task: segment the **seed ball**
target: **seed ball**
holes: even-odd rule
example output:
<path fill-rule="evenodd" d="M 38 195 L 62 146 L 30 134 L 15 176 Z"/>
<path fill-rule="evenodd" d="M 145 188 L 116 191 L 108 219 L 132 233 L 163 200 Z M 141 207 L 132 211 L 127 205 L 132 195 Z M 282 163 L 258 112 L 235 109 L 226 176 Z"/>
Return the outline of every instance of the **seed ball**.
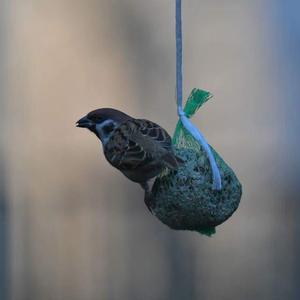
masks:
<path fill-rule="evenodd" d="M 197 152 L 193 149 L 181 148 L 174 148 L 175 154 L 181 158 L 184 162 L 177 170 L 166 170 L 156 179 L 151 191 L 150 198 L 150 206 L 153 213 L 157 218 L 172 229 L 201 231 L 219 225 L 229 218 L 239 206 L 242 193 L 242 188 L 240 183 L 231 168 L 215 153 L 216 161 L 220 171 L 222 182 L 222 189 L 218 191 L 212 189 L 212 174 L 209 162 L 203 150 Z"/>

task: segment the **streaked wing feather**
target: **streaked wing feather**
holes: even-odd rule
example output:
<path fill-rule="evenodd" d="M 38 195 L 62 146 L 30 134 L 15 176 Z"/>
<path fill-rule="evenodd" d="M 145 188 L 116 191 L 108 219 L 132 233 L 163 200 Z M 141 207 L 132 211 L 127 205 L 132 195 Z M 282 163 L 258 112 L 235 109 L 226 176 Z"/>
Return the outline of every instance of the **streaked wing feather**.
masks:
<path fill-rule="evenodd" d="M 133 121 L 139 129 L 136 133 L 141 135 L 140 140 L 139 138 L 140 143 L 145 143 L 148 147 L 149 141 L 150 140 L 151 140 L 155 148 L 160 147 L 169 151 L 171 150 L 172 146 L 171 138 L 167 132 L 161 127 L 157 124 L 151 121 L 142 119 L 135 119 L 137 120 L 133 120 Z M 150 137 L 151 139 L 148 138 Z"/>
<path fill-rule="evenodd" d="M 156 156 L 165 162 L 171 168 L 177 168 L 176 160 L 171 153 L 172 149 L 171 139 L 167 132 L 158 125 L 150 121 L 141 119 L 133 119 L 125 122 L 118 128 L 115 131 L 109 142 L 107 143 L 105 151 L 105 156 L 111 164 L 121 170 L 133 170 L 147 164 L 152 163 Z"/>

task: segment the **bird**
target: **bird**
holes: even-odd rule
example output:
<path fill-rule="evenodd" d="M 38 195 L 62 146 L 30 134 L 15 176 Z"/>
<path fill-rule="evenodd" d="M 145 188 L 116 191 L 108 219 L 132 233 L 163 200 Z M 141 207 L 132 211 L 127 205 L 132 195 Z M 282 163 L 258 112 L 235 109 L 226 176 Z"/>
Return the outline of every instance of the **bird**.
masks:
<path fill-rule="evenodd" d="M 105 158 L 111 165 L 119 170 L 129 179 L 134 182 L 139 183 L 145 192 L 145 196 L 144 200 L 146 205 L 151 212 L 150 203 L 151 200 L 150 195 L 149 181 L 157 176 L 166 168 L 172 170 L 176 170 L 183 163 L 182 159 L 175 155 L 170 135 L 159 125 L 149 120 L 134 118 L 117 109 L 109 108 L 100 108 L 90 112 L 76 122 L 76 127 L 85 128 L 94 133 L 101 142 Z"/>

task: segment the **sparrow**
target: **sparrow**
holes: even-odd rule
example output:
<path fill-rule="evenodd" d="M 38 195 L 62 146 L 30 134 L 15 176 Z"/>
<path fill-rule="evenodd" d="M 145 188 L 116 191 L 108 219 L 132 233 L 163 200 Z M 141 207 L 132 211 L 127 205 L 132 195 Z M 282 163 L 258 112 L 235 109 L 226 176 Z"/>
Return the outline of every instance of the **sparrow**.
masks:
<path fill-rule="evenodd" d="M 148 194 L 150 194 L 149 184 L 149 180 L 157 176 L 166 168 L 176 170 L 183 161 L 175 155 L 173 151 L 171 138 L 165 129 L 153 122 L 145 119 L 136 119 L 118 110 L 110 108 L 101 108 L 92 111 L 76 122 L 76 126 L 82 128 L 86 128 L 95 134 L 102 144 L 104 155 L 108 162 L 114 167 L 121 171 L 126 177 L 132 181 L 140 184 L 145 191 L 145 202 L 149 210 L 151 211 Z"/>

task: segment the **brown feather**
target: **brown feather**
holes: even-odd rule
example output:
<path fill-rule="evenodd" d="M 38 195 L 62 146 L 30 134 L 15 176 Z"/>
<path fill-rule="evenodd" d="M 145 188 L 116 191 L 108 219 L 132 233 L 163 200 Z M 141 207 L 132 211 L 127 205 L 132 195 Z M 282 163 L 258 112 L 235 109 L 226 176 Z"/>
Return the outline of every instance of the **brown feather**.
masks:
<path fill-rule="evenodd" d="M 158 175 L 165 167 L 169 167 L 171 169 L 175 169 L 180 165 L 173 153 L 171 139 L 167 132 L 158 125 L 150 121 L 141 119 L 129 119 L 123 123 L 117 128 L 105 147 L 104 152 L 107 159 L 110 163 L 121 171 L 130 179 L 137 182 L 144 182 Z"/>

